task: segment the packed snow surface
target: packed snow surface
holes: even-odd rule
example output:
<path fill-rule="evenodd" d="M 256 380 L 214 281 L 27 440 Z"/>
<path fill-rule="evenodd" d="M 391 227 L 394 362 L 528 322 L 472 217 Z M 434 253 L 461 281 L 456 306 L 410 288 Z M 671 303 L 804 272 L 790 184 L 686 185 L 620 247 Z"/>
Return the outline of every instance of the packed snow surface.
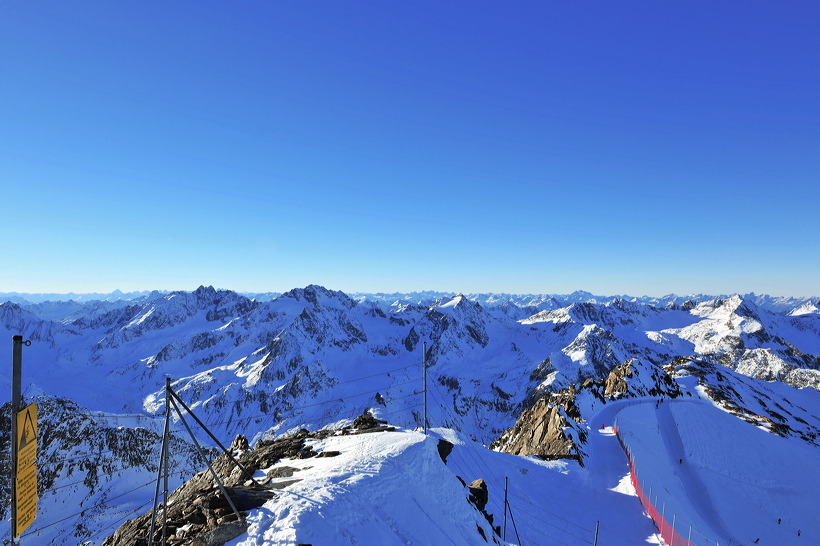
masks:
<path fill-rule="evenodd" d="M 541 461 L 490 451 L 447 429 L 434 429 L 429 437 L 413 430 L 333 437 L 312 444 L 315 451 L 340 451 L 339 456 L 298 460 L 283 460 L 275 465 L 301 469 L 282 481 L 302 480 L 281 490 L 279 496 L 250 514 L 248 534 L 228 543 L 235 546 L 271 546 L 277 544 L 486 544 L 475 528 L 482 527 L 489 538 L 491 533 L 487 520 L 466 500 L 467 490 L 457 476 L 468 483 L 480 477 L 488 484 L 489 501 L 485 510 L 494 516 L 494 525 L 504 526 L 504 484 L 508 477 L 508 498 L 513 517 L 507 520 L 506 538 L 508 543 L 538 544 L 593 544 L 596 524 L 600 520 L 598 545 L 657 543 L 654 526 L 643 513 L 631 486 L 622 486 L 630 471 L 611 428 L 600 433 L 596 448 L 597 466 L 588 471 L 574 463 Z M 443 437 L 456 444 L 445 465 L 437 450 L 438 439 Z"/>
<path fill-rule="evenodd" d="M 617 416 L 618 428 L 625 442 L 632 451 L 639 482 L 658 509 L 664 511 L 669 522 L 675 519 L 677 532 L 686 538 L 691 524 L 693 544 L 708 544 L 707 539 L 724 544 L 811 544 L 820 534 L 820 521 L 817 517 L 817 509 L 820 505 L 820 465 L 820 449 L 800 441 L 779 437 L 743 421 L 702 400 L 669 400 L 658 403 L 640 403 L 620 411 Z"/>

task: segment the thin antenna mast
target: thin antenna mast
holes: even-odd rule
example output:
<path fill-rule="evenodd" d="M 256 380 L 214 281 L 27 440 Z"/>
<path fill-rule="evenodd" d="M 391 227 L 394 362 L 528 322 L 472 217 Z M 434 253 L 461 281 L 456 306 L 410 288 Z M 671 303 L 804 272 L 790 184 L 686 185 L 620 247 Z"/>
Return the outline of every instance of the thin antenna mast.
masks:
<path fill-rule="evenodd" d="M 423 344 L 423 358 L 422 362 L 423 366 L 424 396 L 424 406 L 423 427 L 424 433 L 426 436 L 427 432 L 428 423 L 427 416 L 427 369 L 426 362 L 427 344 L 426 340 Z"/>

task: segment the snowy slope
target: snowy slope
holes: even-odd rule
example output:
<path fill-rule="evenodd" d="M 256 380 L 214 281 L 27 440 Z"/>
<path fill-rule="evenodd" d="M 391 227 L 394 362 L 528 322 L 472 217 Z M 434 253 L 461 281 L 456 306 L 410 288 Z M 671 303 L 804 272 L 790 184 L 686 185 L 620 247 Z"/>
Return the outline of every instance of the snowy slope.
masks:
<path fill-rule="evenodd" d="M 489 524 L 467 501 L 463 486 L 439 457 L 435 440 L 413 432 L 386 432 L 348 437 L 331 438 L 313 443 L 315 451 L 340 451 L 339 457 L 302 460 L 283 460 L 278 464 L 298 469 L 293 476 L 301 481 L 284 489 L 280 495 L 249 515 L 248 536 L 230 543 L 248 545 L 295 543 L 333 544 L 474 544 L 480 539 L 475 527 L 482 527 L 487 537 L 492 534 Z"/>
<path fill-rule="evenodd" d="M 504 477 L 508 477 L 508 496 L 521 544 L 574 544 L 593 543 L 596 523 L 600 521 L 599 545 L 641 543 L 654 536 L 654 528 L 637 507 L 635 498 L 628 490 L 611 490 L 589 482 L 584 471 L 565 463 L 546 463 L 489 451 L 459 437 L 451 430 L 437 429 L 428 438 L 417 432 L 398 432 L 326 439 L 315 444 L 313 449 L 340 451 L 340 456 L 318 460 L 283 460 L 276 465 L 305 468 L 293 475 L 303 480 L 284 489 L 279 498 L 268 501 L 264 507 L 251 513 L 248 534 L 228 544 L 258 546 L 288 543 L 342 544 L 485 544 L 475 528 L 480 525 L 490 537 L 488 523 L 465 500 L 465 488 L 457 476 L 468 482 L 480 477 L 488 483 L 489 499 L 487 508 L 503 531 Z M 457 444 L 444 465 L 436 449 L 437 437 L 449 438 Z M 616 489 L 620 478 L 629 471 L 621 454 L 621 460 L 607 484 Z M 514 543 L 519 542 L 511 520 L 507 521 L 507 540 Z M 618 446 L 610 432 L 609 446 L 611 454 L 617 456 Z"/>
<path fill-rule="evenodd" d="M 633 452 L 639 478 L 646 492 L 658 500 L 654 503 L 676 518 L 678 532 L 686 537 L 692 524 L 694 544 L 706 544 L 705 538 L 725 544 L 799 544 L 801 537 L 807 545 L 820 535 L 820 523 L 815 515 L 820 498 L 817 486 L 820 481 L 820 468 L 816 463 L 820 455 L 820 448 L 765 432 L 721 411 L 706 401 L 663 401 L 656 410 L 655 404 L 640 404 L 618 412 L 617 421 L 620 433 Z"/>

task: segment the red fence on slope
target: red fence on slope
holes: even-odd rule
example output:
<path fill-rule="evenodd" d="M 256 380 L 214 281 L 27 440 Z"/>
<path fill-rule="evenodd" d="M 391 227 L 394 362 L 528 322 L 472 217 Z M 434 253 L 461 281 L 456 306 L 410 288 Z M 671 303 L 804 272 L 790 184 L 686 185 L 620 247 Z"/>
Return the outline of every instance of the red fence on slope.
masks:
<path fill-rule="evenodd" d="M 646 495 L 637 478 L 636 472 L 632 456 L 630 451 L 623 441 L 619 433 L 616 425 L 614 429 L 615 434 L 619 442 L 629 461 L 630 469 L 631 481 L 636 491 L 641 503 L 658 529 L 661 536 L 666 543 L 670 546 L 693 546 L 689 539 L 682 536 L 678 533 L 674 526 L 675 522 L 675 517 L 673 514 L 673 520 L 671 524 L 667 521 L 665 514 L 659 512 L 656 506 L 651 502 L 651 498 Z"/>

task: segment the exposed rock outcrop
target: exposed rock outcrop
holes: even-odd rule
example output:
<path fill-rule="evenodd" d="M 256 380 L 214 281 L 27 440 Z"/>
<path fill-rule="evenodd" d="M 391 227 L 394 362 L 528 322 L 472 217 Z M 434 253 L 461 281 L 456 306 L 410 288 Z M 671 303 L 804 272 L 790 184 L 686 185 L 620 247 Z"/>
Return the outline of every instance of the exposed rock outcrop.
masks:
<path fill-rule="evenodd" d="M 438 440 L 437 448 L 439 455 L 444 463 L 447 464 L 447 458 L 450 454 L 454 448 L 454 444 L 448 441 L 443 439 Z"/>
<path fill-rule="evenodd" d="M 500 536 L 501 532 L 500 526 L 493 526 L 494 516 L 486 511 L 486 506 L 489 499 L 489 491 L 486 482 L 480 478 L 475 480 L 466 486 L 468 493 L 468 501 L 475 506 L 478 511 L 483 515 L 490 525 L 496 536 L 491 537 L 494 543 L 498 543 L 497 536 Z M 488 538 L 481 527 L 477 526 L 477 531 L 486 542 L 490 542 Z"/>
<path fill-rule="evenodd" d="M 469 492 L 469 500 L 482 512 L 485 508 L 489 497 L 488 492 L 488 488 L 483 479 L 477 479 L 467 485 Z"/>
<path fill-rule="evenodd" d="M 490 448 L 517 455 L 533 455 L 545 460 L 566 459 L 583 460 L 576 441 L 565 431 L 569 426 L 569 420 L 580 421 L 580 415 L 575 404 L 575 387 L 570 387 L 557 392 L 550 392 L 541 398 L 530 408 L 524 411 L 514 426 L 504 432 L 491 444 Z"/>
<path fill-rule="evenodd" d="M 293 477 L 298 469 L 286 466 L 274 468 L 263 475 L 258 471 L 270 468 L 283 459 L 305 459 L 315 457 L 332 457 L 340 454 L 336 451 L 315 451 L 305 442 L 335 436 L 396 430 L 368 413 L 357 417 L 352 428 L 348 426 L 338 430 L 321 430 L 313 433 L 303 429 L 291 436 L 272 440 L 261 440 L 250 450 L 246 436 L 237 435 L 229 449 L 230 455 L 222 453 L 212 462 L 212 467 L 227 491 L 230 502 L 225 498 L 208 469 L 201 471 L 169 496 L 166 533 L 168 544 L 207 546 L 221 545 L 245 532 L 246 526 L 243 520 L 245 512 L 261 506 L 276 495 L 276 491 L 299 481 L 299 477 L 284 481 L 276 479 Z M 150 511 L 135 519 L 127 522 L 103 542 L 104 546 L 139 546 L 148 544 L 152 516 Z M 162 536 L 161 507 L 158 511 L 158 522 L 154 532 L 154 542 L 158 544 Z M 240 513 L 241 518 L 232 510 L 231 501 Z"/>
<path fill-rule="evenodd" d="M 587 437 L 587 429 L 575 398 L 585 392 L 604 403 L 612 399 L 646 396 L 676 398 L 682 394 L 680 387 L 665 370 L 652 364 L 643 365 L 633 358 L 612 368 L 606 377 L 596 380 L 589 378 L 582 382 L 557 391 L 548 391 L 524 412 L 512 428 L 506 430 L 491 444 L 490 448 L 517 455 L 536 456 L 545 460 L 563 459 L 578 460 L 582 465 L 585 454 L 582 449 Z"/>

